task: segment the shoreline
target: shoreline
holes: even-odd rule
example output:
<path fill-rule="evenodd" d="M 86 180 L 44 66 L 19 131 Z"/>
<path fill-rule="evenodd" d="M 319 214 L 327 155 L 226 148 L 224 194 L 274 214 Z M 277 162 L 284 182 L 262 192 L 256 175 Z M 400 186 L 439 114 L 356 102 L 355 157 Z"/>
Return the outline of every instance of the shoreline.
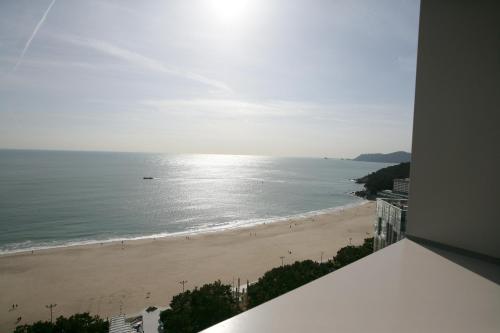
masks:
<path fill-rule="evenodd" d="M 120 237 L 101 240 L 89 239 L 91 240 L 71 241 L 61 244 L 36 246 L 25 248 L 10 250 L 0 250 L 0 258 L 13 255 L 26 253 L 30 255 L 32 251 L 37 252 L 58 249 L 62 249 L 74 247 L 80 247 L 118 243 L 125 242 L 133 242 L 143 240 L 148 240 L 199 235 L 222 232 L 232 230 L 250 228 L 261 225 L 276 223 L 288 220 L 303 219 L 337 212 L 365 205 L 372 202 L 365 198 L 357 196 L 353 193 L 349 194 L 360 201 L 339 206 L 279 217 L 274 217 L 258 219 L 254 222 L 247 222 L 252 220 L 236 221 L 221 227 L 209 227 L 196 230 L 189 230 L 171 233 L 162 233 L 147 235 L 124 237 Z"/>
<path fill-rule="evenodd" d="M 166 307 L 170 302 L 172 297 L 182 291 L 179 281 L 187 280 L 186 290 L 217 280 L 230 284 L 240 278 L 243 285 L 248 281 L 255 281 L 267 271 L 281 265 L 281 255 L 286 264 L 308 259 L 318 261 L 332 258 L 340 248 L 350 244 L 361 244 L 364 239 L 372 236 L 375 211 L 373 202 L 365 202 L 357 206 L 313 216 L 201 234 L 123 242 L 112 242 L 101 245 L 97 244 L 48 249 L 34 253 L 24 252 L 0 256 L 0 287 L 2 294 L 0 301 L 0 327 L 7 331 L 15 327 L 16 318 L 22 317 L 20 324 L 49 319 L 46 304 L 58 304 L 54 312 L 55 316 L 86 312 L 106 318 L 120 313 L 131 314 L 136 313 L 149 306 Z M 13 304 L 19 304 L 17 309 L 9 311 Z"/>

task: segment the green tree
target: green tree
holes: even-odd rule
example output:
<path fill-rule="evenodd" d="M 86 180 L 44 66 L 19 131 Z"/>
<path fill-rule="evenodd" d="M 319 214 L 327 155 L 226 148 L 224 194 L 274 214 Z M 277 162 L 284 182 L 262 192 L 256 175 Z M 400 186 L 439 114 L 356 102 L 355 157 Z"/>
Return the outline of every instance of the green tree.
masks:
<path fill-rule="evenodd" d="M 410 162 L 406 162 L 384 168 L 363 177 L 356 180 L 357 183 L 364 184 L 365 189 L 365 193 L 367 197 L 373 197 L 380 191 L 385 190 L 392 189 L 393 185 L 393 179 L 408 178 L 410 174 Z"/>
<path fill-rule="evenodd" d="M 333 259 L 333 266 L 337 269 L 347 265 L 368 255 L 373 253 L 373 238 L 366 238 L 363 244 L 358 246 L 352 246 L 352 245 L 341 248 Z"/>
<path fill-rule="evenodd" d="M 231 286 L 222 284 L 219 280 L 215 282 L 203 285 L 200 289 L 189 290 L 174 296 L 170 304 L 170 309 L 163 311 L 160 315 L 160 321 L 165 333 L 178 332 L 182 333 L 197 332 L 216 324 L 237 314 L 240 312 L 236 299 L 232 296 Z"/>
<path fill-rule="evenodd" d="M 30 325 L 26 324 L 27 325 L 20 325 L 15 328 L 14 333 L 54 333 L 54 324 L 49 322 L 45 322 L 39 321 Z"/>
<path fill-rule="evenodd" d="M 107 333 L 109 329 L 109 323 L 98 316 L 92 316 L 88 313 L 83 313 L 79 314 L 74 314 L 68 318 L 61 316 L 57 318 L 55 324 L 47 321 L 39 321 L 29 325 L 21 325 L 16 327 L 14 333 L 66 333 L 70 332 L 87 333 Z"/>
<path fill-rule="evenodd" d="M 251 308 L 261 304 L 301 286 L 355 261 L 373 252 L 373 238 L 367 238 L 362 245 L 356 246 L 347 246 L 340 249 L 337 253 L 333 260 L 322 264 L 308 260 L 297 262 L 293 264 L 275 268 L 267 272 L 255 283 L 248 287 L 247 302 L 247 308 Z"/>
<path fill-rule="evenodd" d="M 248 308 L 254 307 L 283 294 L 301 286 L 322 276 L 329 273 L 333 270 L 331 263 L 325 263 L 321 264 L 310 260 L 300 261 L 293 263 L 294 264 L 275 268 L 265 273 L 263 277 L 259 278 L 258 282 L 248 286 L 247 303 Z"/>

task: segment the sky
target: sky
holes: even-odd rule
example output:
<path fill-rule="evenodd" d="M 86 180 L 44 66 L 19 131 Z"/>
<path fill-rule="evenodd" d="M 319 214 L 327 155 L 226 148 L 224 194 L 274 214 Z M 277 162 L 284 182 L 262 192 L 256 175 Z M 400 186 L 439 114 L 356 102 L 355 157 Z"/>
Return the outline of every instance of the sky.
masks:
<path fill-rule="evenodd" d="M 364 153 L 410 151 L 413 113 L 418 26 L 419 2 L 414 0 L 170 0 L 131 1 L 123 0 L 2 0 L 0 4 L 0 148 L 162 152 L 169 153 L 198 153 L 349 157 Z"/>

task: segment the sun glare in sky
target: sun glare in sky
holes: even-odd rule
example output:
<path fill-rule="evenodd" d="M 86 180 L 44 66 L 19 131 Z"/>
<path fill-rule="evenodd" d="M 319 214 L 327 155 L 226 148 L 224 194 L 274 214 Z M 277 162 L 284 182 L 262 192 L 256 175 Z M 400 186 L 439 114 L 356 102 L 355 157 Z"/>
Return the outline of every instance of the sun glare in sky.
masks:
<path fill-rule="evenodd" d="M 168 0 L 128 1 L 118 0 L 64 1 L 56 0 L 0 1 L 0 148 L 167 152 L 172 153 L 191 153 L 354 157 L 362 153 L 409 150 L 411 145 L 419 8 L 419 0 Z"/>
<path fill-rule="evenodd" d="M 207 0 L 210 10 L 215 18 L 219 23 L 226 24 L 232 24 L 243 21 L 247 17 L 252 5 L 252 1 L 248 0 Z"/>

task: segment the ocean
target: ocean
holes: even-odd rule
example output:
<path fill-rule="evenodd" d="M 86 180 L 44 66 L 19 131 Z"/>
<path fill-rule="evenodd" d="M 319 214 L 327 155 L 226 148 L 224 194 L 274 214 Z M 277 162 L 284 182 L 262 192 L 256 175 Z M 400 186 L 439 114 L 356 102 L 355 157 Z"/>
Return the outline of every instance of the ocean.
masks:
<path fill-rule="evenodd" d="M 217 230 L 310 215 L 359 204 L 364 201 L 349 194 L 362 187 L 351 180 L 382 168 L 389 164 L 334 159 L 225 155 L 179 155 L 140 153 L 0 150 L 0 254 L 45 248 L 133 239 L 149 238 Z"/>

